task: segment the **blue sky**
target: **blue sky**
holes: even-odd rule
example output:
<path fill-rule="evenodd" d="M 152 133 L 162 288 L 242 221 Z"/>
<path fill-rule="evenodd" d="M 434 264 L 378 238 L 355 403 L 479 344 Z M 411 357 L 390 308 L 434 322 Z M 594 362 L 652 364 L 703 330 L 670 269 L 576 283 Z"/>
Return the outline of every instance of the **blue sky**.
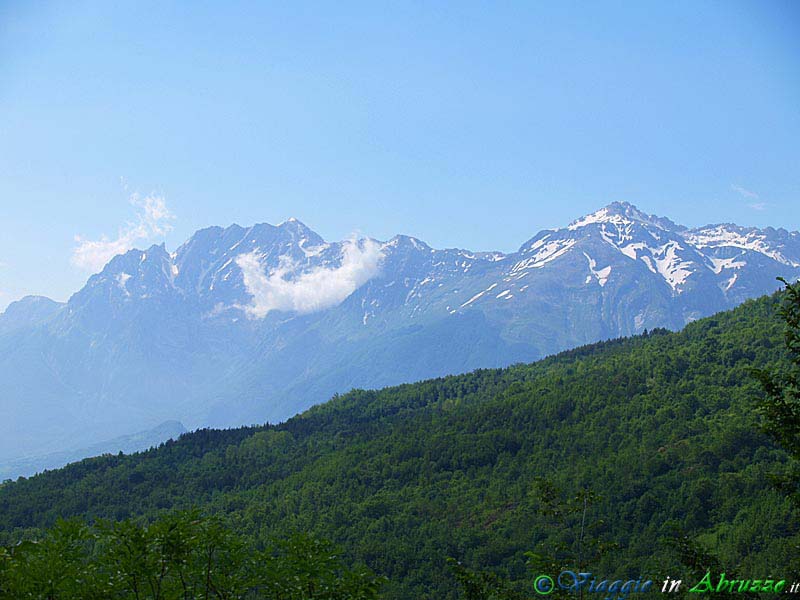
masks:
<path fill-rule="evenodd" d="M 397 232 L 414 235 L 437 247 L 513 250 L 541 229 L 561 225 L 617 199 L 691 226 L 722 221 L 800 229 L 800 4 L 790 1 L 690 2 L 351 3 L 138 2 L 0 3 L 0 307 L 29 292 L 66 300 L 92 273 L 92 249 L 165 242 L 172 250 L 199 227 L 280 221 L 294 215 L 328 239 L 341 239 L 355 232 L 386 240 Z"/>

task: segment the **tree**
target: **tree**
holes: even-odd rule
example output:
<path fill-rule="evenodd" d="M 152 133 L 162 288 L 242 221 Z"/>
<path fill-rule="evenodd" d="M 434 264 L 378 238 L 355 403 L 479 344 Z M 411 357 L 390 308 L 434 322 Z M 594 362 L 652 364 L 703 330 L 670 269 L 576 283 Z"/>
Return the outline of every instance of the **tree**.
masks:
<path fill-rule="evenodd" d="M 240 535 L 225 527 L 220 518 L 201 516 L 197 510 L 170 512 L 147 526 L 129 520 L 90 527 L 77 520 L 61 521 L 36 540 L 25 541 L 8 548 L 0 547 L 0 600 L 37 599 L 42 600 L 226 600 L 257 598 L 268 600 L 374 600 L 384 580 L 363 567 L 347 568 L 336 549 L 326 542 L 302 534 L 277 542 L 265 551 L 256 551 Z"/>
<path fill-rule="evenodd" d="M 561 571 L 567 569 L 584 572 L 588 565 L 600 559 L 604 554 L 617 548 L 617 544 L 602 541 L 599 534 L 606 522 L 600 518 L 589 518 L 589 510 L 602 499 L 591 489 L 581 488 L 574 496 L 570 496 L 550 481 L 541 477 L 537 481 L 539 503 L 538 512 L 548 520 L 547 530 L 552 533 L 548 538 L 539 544 L 542 549 L 538 552 L 530 551 L 526 553 L 528 567 L 534 573 L 545 573 L 557 578 Z M 569 592 L 556 588 L 551 598 L 569 598 Z M 579 592 L 579 597 L 583 598 L 584 592 L 582 588 Z"/>
<path fill-rule="evenodd" d="M 463 591 L 463 600 L 522 600 L 528 597 L 517 591 L 510 589 L 510 583 L 494 573 L 486 571 L 479 571 L 468 568 L 452 558 L 447 558 L 447 564 L 451 572 Z"/>
<path fill-rule="evenodd" d="M 773 438 L 789 455 L 790 459 L 786 472 L 772 475 L 774 485 L 786 495 L 795 508 L 800 509 L 800 281 L 790 285 L 784 278 L 778 278 L 785 286 L 783 301 L 779 309 L 779 313 L 785 322 L 784 338 L 790 361 L 790 367 L 784 370 L 772 369 L 755 369 L 754 374 L 761 384 L 766 396 L 760 400 L 759 409 L 763 417 L 763 430 Z"/>

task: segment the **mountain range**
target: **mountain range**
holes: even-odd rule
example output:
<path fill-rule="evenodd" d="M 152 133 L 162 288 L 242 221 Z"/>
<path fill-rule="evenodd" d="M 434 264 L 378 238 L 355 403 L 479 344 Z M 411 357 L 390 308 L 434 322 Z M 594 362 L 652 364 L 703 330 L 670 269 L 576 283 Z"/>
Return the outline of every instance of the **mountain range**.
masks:
<path fill-rule="evenodd" d="M 0 548 L 22 565 L 48 564 L 49 573 L 80 573 L 64 564 L 92 564 L 75 551 L 55 552 L 51 548 L 88 548 L 94 554 L 106 544 L 87 545 L 75 523 L 130 519 L 164 535 L 154 522 L 175 511 L 194 508 L 213 516 L 255 546 L 299 532 L 332 541 L 351 565 L 363 563 L 388 580 L 378 597 L 388 600 L 531 600 L 536 574 L 578 568 L 606 580 L 663 580 L 665 573 L 679 573 L 683 581 L 697 582 L 711 570 L 732 579 L 797 575 L 800 534 L 790 477 L 793 461 L 767 431 L 758 401 L 764 397 L 753 370 L 787 373 L 792 363 L 784 339 L 786 322 L 777 312 L 792 296 L 779 292 L 697 321 L 672 334 L 664 329 L 576 348 L 539 361 L 374 390 L 353 390 L 276 425 L 193 431 L 146 453 L 93 457 L 32 478 L 0 484 Z M 17 543 L 31 539 L 58 564 L 19 558 Z M 141 570 L 165 564 L 148 551 L 144 559 L 123 560 Z M 475 574 L 468 589 L 460 589 L 455 562 Z M 56 525 L 57 536 L 46 538 L 41 529 Z M 5 573 L 26 573 L 7 560 Z M 300 564 L 319 566 L 306 551 Z M 169 556 L 186 557 L 173 542 Z M 50 583 L 47 578 L 28 575 L 26 580 Z M 114 524 L 113 529 L 131 531 L 126 522 Z M 620 600 L 620 594 L 585 596 Z M 86 577 L 59 577 L 60 581 L 85 581 Z M 173 532 L 187 531 L 172 520 Z M 55 523 L 68 518 L 69 529 Z"/>
<path fill-rule="evenodd" d="M 571 347 L 655 328 L 679 329 L 687 323 L 777 289 L 776 277 L 800 278 L 800 233 L 771 228 L 755 229 L 724 223 L 691 229 L 643 212 L 631 204 L 615 202 L 562 228 L 541 231 L 511 254 L 432 248 L 417 238 L 399 235 L 385 242 L 368 238 L 328 242 L 295 218 L 278 225 L 214 227 L 200 230 L 171 254 L 162 244 L 116 256 L 64 304 L 33 296 L 11 304 L 0 317 L 0 464 L 83 448 L 177 420 L 190 429 L 206 426 L 224 427 L 284 419 L 339 392 L 362 387 L 376 387 L 533 360 Z"/>

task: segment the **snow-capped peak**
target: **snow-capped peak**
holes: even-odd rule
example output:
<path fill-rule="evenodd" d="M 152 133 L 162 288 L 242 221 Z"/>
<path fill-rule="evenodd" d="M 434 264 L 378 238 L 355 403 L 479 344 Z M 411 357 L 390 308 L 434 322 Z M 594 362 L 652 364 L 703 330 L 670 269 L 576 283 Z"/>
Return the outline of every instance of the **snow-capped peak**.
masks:
<path fill-rule="evenodd" d="M 800 267 L 800 235 L 796 232 L 789 233 L 784 230 L 764 230 L 742 227 L 734 224 L 727 223 L 723 224 L 709 225 L 691 230 L 684 233 L 685 239 L 699 249 L 715 249 L 723 247 L 738 248 L 744 250 L 748 250 L 762 254 L 782 264 L 793 267 Z"/>
<path fill-rule="evenodd" d="M 314 233 L 309 227 L 295 217 L 291 217 L 276 226 L 277 228 L 294 233 L 299 234 Z"/>
<path fill-rule="evenodd" d="M 391 248 L 410 247 L 416 250 L 428 252 L 432 250 L 429 245 L 417 238 L 401 234 L 398 234 L 385 243 L 383 247 Z"/>
<path fill-rule="evenodd" d="M 682 229 L 669 219 L 653 215 L 649 215 L 640 210 L 635 206 L 627 202 L 616 201 L 597 211 L 573 221 L 567 229 L 573 231 L 592 224 L 612 224 L 619 227 L 637 223 L 651 225 L 663 230 L 670 231 Z"/>

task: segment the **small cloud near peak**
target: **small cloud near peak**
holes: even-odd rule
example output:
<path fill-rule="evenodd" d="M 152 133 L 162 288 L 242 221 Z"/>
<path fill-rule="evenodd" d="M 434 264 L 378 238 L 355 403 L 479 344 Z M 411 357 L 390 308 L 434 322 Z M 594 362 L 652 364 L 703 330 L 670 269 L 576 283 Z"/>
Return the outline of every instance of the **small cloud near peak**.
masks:
<path fill-rule="evenodd" d="M 74 236 L 76 244 L 71 259 L 72 264 L 84 270 L 94 273 L 100 271 L 110 259 L 131 249 L 138 243 L 151 241 L 155 238 L 162 237 L 173 229 L 172 222 L 175 218 L 166 205 L 164 196 L 152 194 L 143 197 L 136 193 L 130 196 L 129 203 L 136 208 L 136 220 L 128 223 L 118 230 L 116 237 L 112 238 L 102 234 L 97 240 L 87 239 L 79 235 Z"/>
<path fill-rule="evenodd" d="M 252 298 L 250 304 L 240 307 L 252 318 L 262 318 L 274 310 L 308 314 L 329 308 L 340 303 L 362 285 L 379 273 L 383 253 L 379 243 L 366 239 L 361 241 L 351 240 L 343 244 L 341 262 L 337 267 L 321 266 L 294 276 L 297 265 L 284 258 L 277 269 L 266 272 L 261 262 L 261 257 L 256 251 L 239 255 L 235 261 L 242 272 L 245 287 Z"/>
<path fill-rule="evenodd" d="M 747 199 L 755 200 L 759 200 L 760 198 L 759 194 L 753 191 L 747 189 L 741 186 L 735 184 L 731 184 L 731 189 Z"/>

